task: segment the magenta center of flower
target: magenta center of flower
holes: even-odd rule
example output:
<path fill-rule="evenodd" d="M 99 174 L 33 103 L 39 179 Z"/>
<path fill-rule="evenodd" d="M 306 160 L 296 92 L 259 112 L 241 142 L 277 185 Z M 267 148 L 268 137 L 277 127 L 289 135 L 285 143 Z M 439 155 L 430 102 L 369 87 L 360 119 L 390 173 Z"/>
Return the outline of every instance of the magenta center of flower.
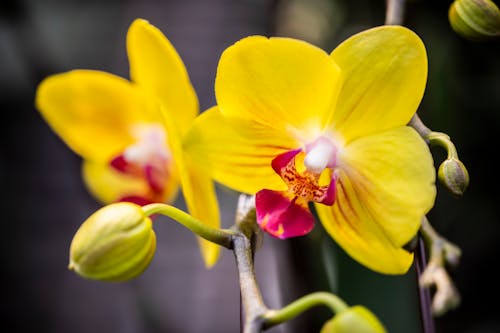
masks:
<path fill-rule="evenodd" d="M 138 201 L 151 202 L 160 200 L 170 173 L 169 166 L 171 158 L 166 139 L 166 134 L 163 127 L 158 124 L 139 125 L 133 129 L 133 134 L 136 139 L 135 142 L 110 161 L 110 166 L 122 173 L 135 177 L 139 177 L 145 179 L 150 189 L 150 193 L 147 198 L 142 198 L 134 197 L 135 200 L 121 199 L 125 201 Z"/>
<path fill-rule="evenodd" d="M 256 203 L 257 221 L 262 228 L 275 237 L 286 238 L 304 235 L 311 231 L 314 225 L 314 218 L 309 210 L 308 203 L 312 201 L 328 205 L 333 205 L 336 196 L 335 175 L 333 171 L 336 161 L 336 148 L 330 140 L 323 136 L 307 145 L 305 151 L 301 149 L 292 150 L 279 155 L 272 160 L 272 167 L 288 186 L 286 191 L 261 190 L 256 195 Z M 325 178 L 325 171 L 328 179 L 324 185 L 319 181 Z"/>

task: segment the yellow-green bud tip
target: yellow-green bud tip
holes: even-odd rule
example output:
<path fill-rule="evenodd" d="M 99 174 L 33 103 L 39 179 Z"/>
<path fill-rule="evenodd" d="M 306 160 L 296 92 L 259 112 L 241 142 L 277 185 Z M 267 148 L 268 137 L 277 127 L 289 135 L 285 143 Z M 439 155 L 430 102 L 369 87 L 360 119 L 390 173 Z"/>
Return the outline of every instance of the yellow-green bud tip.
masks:
<path fill-rule="evenodd" d="M 467 170 L 463 163 L 459 160 L 455 158 L 449 158 L 444 161 L 440 166 L 438 170 L 438 177 L 441 183 L 453 194 L 457 196 L 462 196 L 468 186 L 469 182 L 469 175 Z"/>
<path fill-rule="evenodd" d="M 123 281 L 132 279 L 142 273 L 147 267 L 153 258 L 156 247 L 156 237 L 152 227 L 151 219 L 145 215 L 140 206 L 130 203 L 113 203 L 96 211 L 83 223 L 73 238 L 70 248 L 70 260 L 68 268 L 84 278 L 108 281 Z"/>
<path fill-rule="evenodd" d="M 485 40 L 500 37 L 500 9 L 490 0 L 455 0 L 450 7 L 448 15 L 451 27 L 456 33 L 467 39 L 475 41 Z"/>
<path fill-rule="evenodd" d="M 387 331 L 375 315 L 365 307 L 358 305 L 356 305 L 336 314 L 333 318 L 326 322 L 322 328 L 320 333 L 350 333 L 354 332 L 359 333 L 384 333 Z"/>

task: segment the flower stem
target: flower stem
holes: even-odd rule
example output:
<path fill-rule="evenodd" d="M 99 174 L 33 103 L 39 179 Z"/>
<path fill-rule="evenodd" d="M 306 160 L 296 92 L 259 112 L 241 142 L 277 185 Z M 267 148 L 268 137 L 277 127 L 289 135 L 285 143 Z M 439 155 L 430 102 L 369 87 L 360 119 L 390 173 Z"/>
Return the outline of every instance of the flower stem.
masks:
<path fill-rule="evenodd" d="M 186 227 L 199 236 L 209 241 L 230 249 L 232 248 L 232 239 L 234 232 L 230 230 L 224 230 L 211 227 L 205 224 L 199 220 L 179 209 L 169 205 L 160 203 L 153 203 L 142 207 L 143 211 L 148 216 L 155 214 L 161 214 L 169 217 Z"/>
<path fill-rule="evenodd" d="M 448 135 L 444 133 L 431 131 L 427 136 L 430 145 L 439 146 L 443 148 L 447 151 L 447 159 L 449 159 L 453 158 L 458 159 L 458 154 L 455 146 Z"/>
<path fill-rule="evenodd" d="M 404 13 L 405 0 L 386 0 L 386 13 L 385 24 L 388 25 L 402 25 L 403 21 Z"/>
<path fill-rule="evenodd" d="M 243 333 L 253 333 L 261 331 L 261 324 L 258 318 L 264 313 L 268 311 L 263 301 L 262 296 L 257 283 L 254 271 L 252 247 L 249 239 L 243 235 L 233 236 L 233 249 L 238 269 L 241 297 L 244 310 L 244 316 Z"/>
<path fill-rule="evenodd" d="M 425 247 L 422 237 L 418 236 L 418 240 L 417 247 L 415 251 L 415 267 L 417 274 L 417 278 L 419 297 L 420 311 L 423 333 L 435 333 L 435 327 L 433 318 L 431 310 L 431 297 L 430 290 L 420 285 L 418 280 L 422 274 L 427 265 L 427 261 Z"/>
<path fill-rule="evenodd" d="M 347 309 L 348 305 L 341 299 L 337 296 L 333 294 L 325 292 L 315 292 L 298 299 L 281 309 L 277 310 L 270 310 L 262 317 L 264 329 L 277 325 L 292 319 L 313 307 L 321 305 L 324 305 L 330 308 L 333 313 L 339 313 Z"/>
<path fill-rule="evenodd" d="M 435 316 L 439 316 L 458 306 L 460 302 L 460 296 L 456 288 L 445 267 L 447 265 L 453 267 L 457 266 L 461 255 L 461 249 L 441 236 L 435 231 L 426 218 L 422 222 L 420 233 L 429 250 L 429 261 L 427 265 L 420 276 L 419 281 L 420 286 L 424 288 L 429 288 L 433 286 L 436 288 L 432 302 L 432 311 Z"/>
<path fill-rule="evenodd" d="M 318 292 L 307 295 L 295 301 L 282 309 L 276 310 L 272 310 L 268 309 L 263 300 L 256 278 L 254 271 L 254 256 L 255 252 L 258 247 L 262 237 L 262 232 L 257 225 L 255 217 L 255 200 L 253 196 L 248 196 L 241 194 L 239 199 L 236 217 L 236 223 L 231 229 L 234 233 L 232 237 L 232 249 L 234 253 L 238 270 L 239 277 L 242 306 L 244 313 L 242 322 L 243 326 L 242 333 L 258 333 L 271 327 L 282 323 L 291 319 L 315 306 L 324 305 L 328 307 L 335 313 L 341 312 L 349 307 L 338 297 L 332 294 L 324 292 Z"/>

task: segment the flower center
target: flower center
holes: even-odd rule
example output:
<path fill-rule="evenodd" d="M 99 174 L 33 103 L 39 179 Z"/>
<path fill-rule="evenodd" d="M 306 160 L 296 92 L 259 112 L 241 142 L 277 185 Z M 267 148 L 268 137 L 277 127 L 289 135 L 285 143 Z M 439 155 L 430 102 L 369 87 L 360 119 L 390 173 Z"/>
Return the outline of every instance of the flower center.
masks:
<path fill-rule="evenodd" d="M 332 142 L 328 139 L 324 137 L 320 137 L 314 142 L 306 147 L 306 156 L 304 160 L 304 164 L 307 170 L 315 174 L 321 174 L 327 167 L 332 168 L 335 166 L 336 149 Z"/>
<path fill-rule="evenodd" d="M 272 162 L 272 167 L 288 186 L 288 192 L 292 195 L 306 202 L 311 201 L 322 203 L 328 205 L 332 205 L 335 199 L 335 174 L 331 169 L 335 166 L 336 154 L 336 149 L 332 142 L 325 137 L 321 137 L 306 147 L 306 152 L 300 149 L 289 151 L 277 156 Z M 329 177 L 326 184 L 320 184 L 320 179 L 323 179 L 325 173 Z M 301 168 L 304 171 L 300 172 Z"/>
<path fill-rule="evenodd" d="M 114 158 L 110 163 L 113 168 L 121 172 L 132 176 L 144 178 L 148 183 L 154 197 L 159 194 L 161 194 L 164 189 L 169 176 L 169 163 L 171 156 L 167 144 L 167 138 L 164 128 L 159 124 L 142 124 L 134 127 L 132 132 L 137 141 L 129 146 L 119 155 Z"/>

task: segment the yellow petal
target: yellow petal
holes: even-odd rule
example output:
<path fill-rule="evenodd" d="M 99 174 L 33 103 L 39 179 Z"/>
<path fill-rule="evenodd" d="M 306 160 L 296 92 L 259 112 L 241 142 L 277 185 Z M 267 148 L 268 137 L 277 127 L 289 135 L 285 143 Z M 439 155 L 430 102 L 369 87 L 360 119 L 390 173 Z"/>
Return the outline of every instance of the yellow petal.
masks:
<path fill-rule="evenodd" d="M 435 171 L 431 154 L 427 145 L 411 127 L 402 126 L 379 134 L 359 139 L 351 143 L 339 157 L 341 165 L 352 182 L 358 196 L 374 220 L 385 233 L 394 246 L 399 247 L 405 244 L 416 234 L 422 218 L 433 206 L 436 193 L 435 182 Z"/>
<path fill-rule="evenodd" d="M 332 126 L 343 136 L 344 140 L 348 142 L 356 138 L 399 126 L 406 125 L 416 111 L 424 92 L 427 75 L 427 59 L 425 47 L 419 37 L 409 29 L 399 26 L 384 26 L 365 31 L 351 37 L 341 44 L 332 52 L 331 57 L 341 68 L 344 81 L 332 119 Z"/>
<path fill-rule="evenodd" d="M 348 178 L 341 170 L 338 175 L 337 188 L 337 198 L 333 206 L 328 206 L 316 203 L 315 205 L 317 212 L 322 224 L 333 239 L 354 259 L 365 266 L 375 271 L 386 274 L 403 274 L 408 270 L 412 263 L 413 259 L 413 255 L 403 249 L 393 246 L 385 234 L 364 207 Z"/>
<path fill-rule="evenodd" d="M 209 175 L 203 169 L 204 166 L 185 158 L 186 166 L 185 173 L 186 177 L 183 182 L 183 193 L 189 210 L 192 215 L 202 221 L 207 225 L 214 228 L 220 228 L 220 219 L 216 194 L 213 182 Z M 204 261 L 207 267 L 212 267 L 218 260 L 220 252 L 220 246 L 198 237 L 199 244 Z"/>
<path fill-rule="evenodd" d="M 181 182 L 181 186 L 183 194 L 189 213 L 204 223 L 215 228 L 220 228 L 220 220 L 217 199 L 213 182 L 206 170 L 206 166 L 195 160 L 192 160 L 190 155 L 184 152 L 180 133 L 176 122 L 170 118 L 166 112 L 164 112 L 164 122 L 167 132 L 169 145 Z M 199 238 L 198 237 L 201 252 L 206 266 L 210 267 L 215 264 L 219 256 L 219 246 Z"/>
<path fill-rule="evenodd" d="M 51 128 L 78 154 L 87 159 L 98 161 L 105 163 L 135 140 L 131 132 L 131 127 L 136 123 L 158 122 L 159 114 L 155 116 L 154 111 L 143 95 L 126 80 L 108 73 L 97 71 L 77 70 L 51 76 L 42 81 L 38 87 L 36 97 L 36 106 Z"/>
<path fill-rule="evenodd" d="M 215 85 L 217 103 L 224 116 L 247 119 L 280 131 L 288 131 L 302 141 L 307 142 L 314 140 L 328 119 L 341 85 L 340 70 L 324 51 L 303 41 L 285 38 L 267 38 L 260 36 L 253 36 L 241 40 L 224 51 L 219 62 Z"/>
<path fill-rule="evenodd" d="M 388 274 L 401 274 L 406 272 L 412 262 L 412 255 L 400 248 L 417 233 L 422 218 L 432 207 L 435 197 L 435 174 L 431 155 L 426 144 L 413 129 L 403 126 L 380 134 L 362 138 L 353 142 L 340 153 L 338 164 L 337 199 L 333 206 L 316 205 L 321 221 L 329 233 L 353 258 L 373 270 Z"/>
<path fill-rule="evenodd" d="M 236 126 L 222 115 L 216 107 L 202 113 L 195 121 L 184 142 L 185 150 L 197 159 L 200 165 L 205 165 L 210 171 L 214 179 L 227 186 L 238 191 L 253 194 L 260 190 L 265 188 L 279 191 L 287 188 L 285 184 L 272 168 L 271 163 L 274 158 L 284 152 L 294 149 L 300 148 L 300 143 L 292 138 L 279 132 L 270 131 L 266 128 L 259 127 L 257 123 L 241 121 Z"/>
<path fill-rule="evenodd" d="M 187 130 L 199 111 L 197 96 L 192 86 L 186 69 L 180 57 L 173 46 L 160 30 L 142 19 L 136 19 L 129 28 L 127 39 L 127 47 L 130 66 L 131 79 L 154 96 L 159 98 L 170 118 L 174 119 L 180 130 L 181 136 Z"/>
<path fill-rule="evenodd" d="M 105 204 L 113 203 L 125 197 L 139 197 L 153 201 L 168 202 L 172 202 L 175 198 L 177 194 L 179 186 L 179 180 L 175 175 L 171 175 L 167 184 L 165 184 L 165 189 L 160 198 L 153 198 L 151 191 L 146 179 L 140 177 L 136 177 L 119 172 L 115 170 L 107 164 L 84 160 L 82 167 L 82 173 L 84 181 L 90 193 L 100 201 Z"/>

